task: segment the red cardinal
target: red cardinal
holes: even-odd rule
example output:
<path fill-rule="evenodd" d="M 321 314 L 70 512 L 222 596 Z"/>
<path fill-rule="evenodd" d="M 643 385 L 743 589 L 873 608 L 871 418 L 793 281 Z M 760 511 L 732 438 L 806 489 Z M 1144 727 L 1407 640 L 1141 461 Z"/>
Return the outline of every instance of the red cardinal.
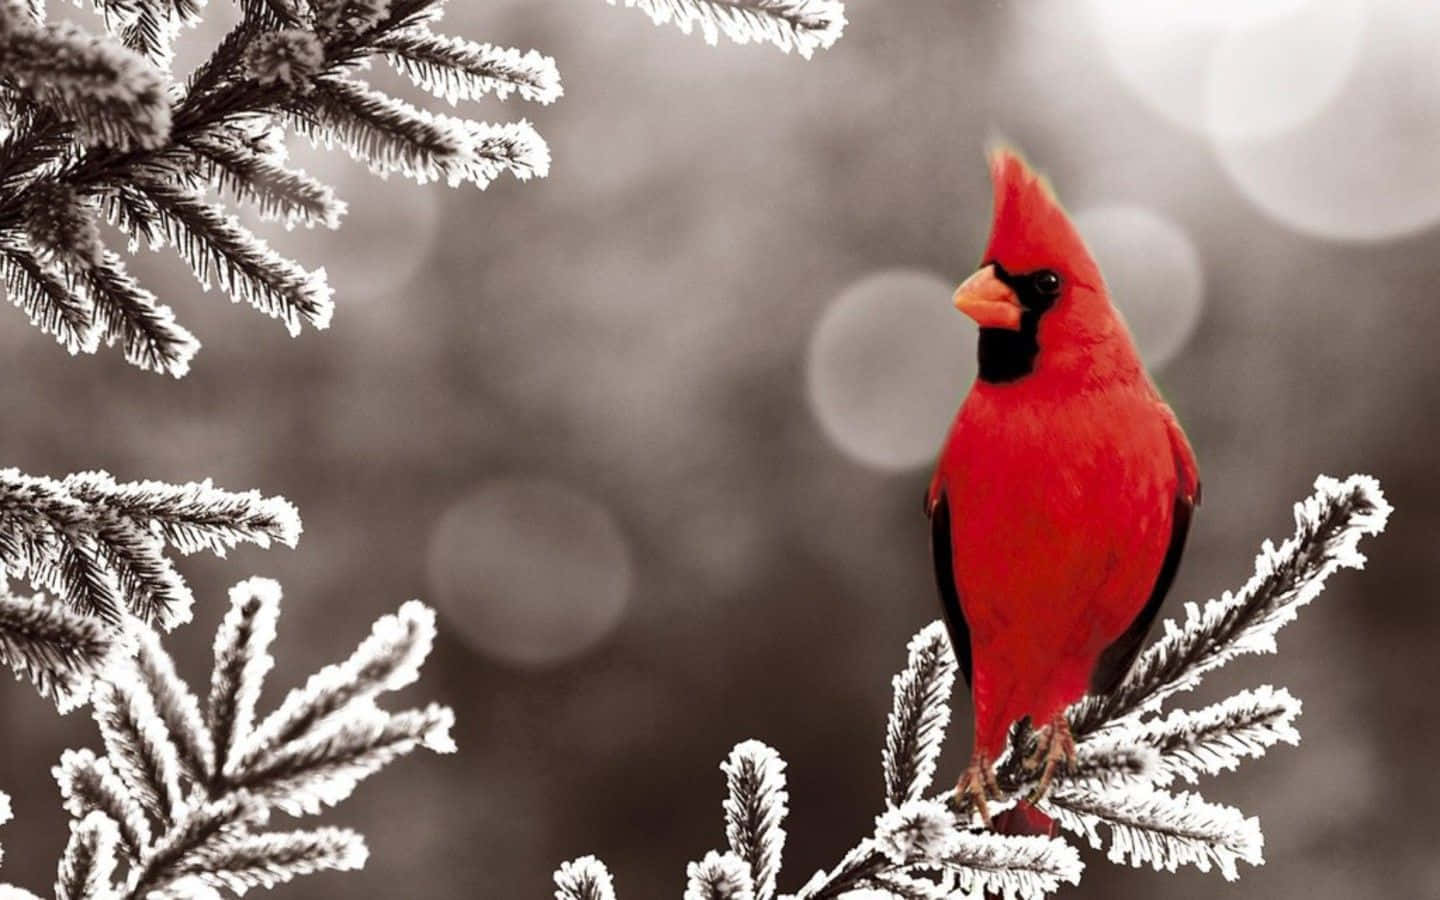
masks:
<path fill-rule="evenodd" d="M 979 324 L 979 373 L 949 432 L 927 495 L 938 587 L 957 658 L 973 694 L 976 750 L 957 786 L 958 798 L 989 821 L 986 800 L 994 797 L 993 761 L 1004 750 L 1010 725 L 1027 716 L 1037 729 L 1038 751 L 1026 764 L 1043 772 L 1035 796 L 1042 796 L 1058 766 L 1074 762 L 1074 743 L 1063 711 L 1087 692 L 1107 693 L 1126 675 L 1176 573 L 1200 487 L 1193 452 L 1171 409 L 1162 401 L 1146 372 L 1127 328 L 1110 301 L 1101 272 L 1048 185 L 1013 152 L 1001 149 L 989 154 L 995 201 L 992 234 L 980 268 L 957 289 L 953 303 Z M 1049 820 L 1024 804 L 1003 822 L 1019 832 L 1048 830 Z"/>

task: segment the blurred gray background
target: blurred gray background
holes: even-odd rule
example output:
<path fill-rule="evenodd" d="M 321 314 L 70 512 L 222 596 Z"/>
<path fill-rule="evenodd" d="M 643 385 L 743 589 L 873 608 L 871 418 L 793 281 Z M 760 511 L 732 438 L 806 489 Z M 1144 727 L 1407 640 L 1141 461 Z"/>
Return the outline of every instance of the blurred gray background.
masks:
<path fill-rule="evenodd" d="M 119 478 L 198 479 L 290 497 L 305 518 L 300 548 L 180 561 L 197 594 L 196 619 L 168 639 L 186 675 L 202 680 L 227 586 L 254 573 L 279 578 L 287 595 L 265 709 L 313 669 L 347 654 L 377 616 L 418 595 L 440 608 L 442 637 L 410 702 L 435 698 L 457 708 L 459 755 L 411 757 L 366 784 L 329 819 L 361 829 L 373 848 L 365 874 L 315 875 L 276 891 L 278 897 L 545 897 L 558 862 L 592 852 L 610 864 L 622 898 L 679 897 L 686 863 L 723 844 L 721 759 L 738 739 L 762 738 L 788 759 L 792 810 L 781 888 L 793 890 L 868 832 L 881 805 L 880 751 L 890 688 L 910 635 L 938 614 L 920 500 L 935 449 L 973 374 L 974 332 L 949 306 L 949 291 L 977 264 L 991 214 L 983 146 L 997 134 L 1021 147 L 1076 215 L 1200 459 L 1206 495 L 1169 609 L 1244 583 L 1261 539 L 1289 535 L 1292 507 L 1319 473 L 1378 475 L 1396 507 L 1389 533 L 1367 544 L 1368 570 L 1345 573 L 1282 637 L 1280 656 L 1239 660 L 1187 705 L 1257 682 L 1285 685 L 1305 701 L 1302 748 L 1282 747 L 1201 789 L 1262 818 L 1267 862 L 1238 881 L 1117 868 L 1092 851 L 1078 897 L 1440 897 L 1435 699 L 1437 476 L 1440 304 L 1440 11 L 1423 0 L 1274 0 L 1196 4 L 1121 1 L 850 3 L 845 37 L 808 63 L 759 46 L 717 48 L 596 0 L 454 3 L 441 29 L 555 56 L 566 94 L 550 108 L 490 101 L 465 112 L 491 120 L 531 117 L 552 147 L 551 177 L 523 184 L 506 177 L 484 192 L 377 180 L 343 157 L 296 146 L 294 161 L 334 182 L 351 209 L 339 233 L 273 232 L 278 248 L 329 271 L 338 293 L 333 328 L 290 340 L 275 323 L 200 289 L 170 253 L 139 254 L 132 266 L 206 345 L 182 382 L 134 371 L 114 351 L 71 359 L 9 307 L 0 333 L 7 390 L 0 392 L 0 461 L 37 475 L 104 467 Z M 60 718 L 24 685 L 0 686 L 0 787 L 14 796 L 16 820 L 0 829 L 6 880 L 43 889 L 66 835 L 50 770 L 65 747 L 99 744 L 83 712 Z M 969 753 L 969 699 L 960 693 L 940 777 L 954 778 Z M 220 5 L 215 23 L 182 39 L 191 64 L 224 28 Z M 375 82 L 413 97 L 380 65 Z"/>

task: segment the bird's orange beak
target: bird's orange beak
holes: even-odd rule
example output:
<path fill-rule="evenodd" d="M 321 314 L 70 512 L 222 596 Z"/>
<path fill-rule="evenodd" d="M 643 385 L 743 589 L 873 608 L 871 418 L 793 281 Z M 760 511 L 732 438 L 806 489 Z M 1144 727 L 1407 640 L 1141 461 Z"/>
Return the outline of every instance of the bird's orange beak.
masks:
<path fill-rule="evenodd" d="M 956 291 L 953 298 L 955 307 L 976 321 L 980 327 L 1004 328 L 1018 331 L 1021 324 L 1022 308 L 1013 290 L 998 278 L 992 265 L 986 265 L 967 278 Z"/>

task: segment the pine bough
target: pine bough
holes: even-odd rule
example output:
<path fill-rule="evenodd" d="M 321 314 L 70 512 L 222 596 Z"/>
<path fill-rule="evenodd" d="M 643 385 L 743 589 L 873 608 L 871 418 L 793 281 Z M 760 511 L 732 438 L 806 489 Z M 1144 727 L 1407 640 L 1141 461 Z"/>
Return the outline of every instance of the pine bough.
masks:
<path fill-rule="evenodd" d="M 1243 654 L 1275 652 L 1275 636 L 1340 568 L 1363 568 L 1358 540 L 1383 530 L 1391 509 L 1374 478 L 1358 475 L 1341 481 L 1321 476 L 1313 495 L 1295 507 L 1296 533 L 1277 548 L 1266 541 L 1245 587 L 1202 605 L 1186 604 L 1184 622 L 1165 621 L 1163 636 L 1145 651 L 1122 686 L 1107 696 L 1085 698 L 1068 711 L 1080 759 L 1074 769 L 1059 776 L 1040 809 L 1097 849 L 1107 846 L 1110 861 L 1173 871 L 1184 864 L 1238 878 L 1237 862 L 1261 865 L 1263 840 L 1258 820 L 1189 792 L 1171 793 L 1165 787 L 1234 768 L 1245 758 L 1258 758 L 1277 743 L 1298 744 L 1299 701 L 1282 688 L 1261 685 L 1199 710 L 1158 711 L 1166 699 L 1195 687 L 1204 675 Z M 1079 881 L 1083 867 L 1076 847 L 1056 837 L 998 835 L 957 814 L 951 791 L 928 799 L 950 712 L 956 665 L 943 623 L 936 621 L 911 640 L 907 667 L 893 680 L 894 696 L 883 751 L 885 810 L 875 819 L 875 830 L 829 870 L 819 872 L 787 900 L 827 900 L 857 889 L 908 900 L 994 895 L 1009 898 L 1038 898 Z M 729 794 L 724 806 L 728 847 L 688 866 L 685 900 L 775 900 L 787 807 L 783 759 L 758 741 L 745 741 L 722 764 Z M 589 855 L 563 865 L 555 874 L 556 900 L 615 900 L 612 878 L 602 863 Z M 1019 765 L 1034 735 L 1017 727 L 996 772 L 1008 805 L 1034 787 L 1036 776 Z"/>
<path fill-rule="evenodd" d="M 166 553 L 171 550 L 184 554 L 205 551 L 221 556 L 240 543 L 296 545 L 302 526 L 295 508 L 282 497 L 263 497 L 256 491 L 233 493 L 218 489 L 209 481 L 179 485 L 150 482 L 117 483 L 104 472 L 78 473 L 61 480 L 27 476 L 11 468 L 0 471 L 0 659 L 66 712 L 86 701 L 91 680 L 116 650 L 127 647 L 135 630 L 127 626 L 128 619 L 168 629 L 191 618 L 192 594 Z M 16 595 L 7 588 L 6 574 L 53 595 Z"/>
<path fill-rule="evenodd" d="M 528 121 L 488 123 L 419 108 L 377 90 L 356 77 L 376 57 L 449 104 L 489 97 L 550 104 L 563 93 L 555 61 L 546 56 L 435 33 L 443 0 L 240 0 L 242 18 L 182 85 L 172 85 L 173 42 L 181 27 L 196 24 L 203 4 L 194 0 L 96 0 L 108 33 L 98 38 L 69 23 L 46 24 L 43 0 L 0 0 L 0 278 L 12 303 L 72 354 L 118 343 L 127 361 L 145 370 L 184 376 L 199 345 L 171 311 L 129 274 L 121 257 L 108 248 L 99 223 L 108 222 L 126 237 L 130 249 L 172 247 L 189 266 L 204 289 L 217 285 L 227 295 L 281 321 L 290 333 L 328 326 L 334 307 L 324 268 L 308 269 L 274 251 L 227 210 L 224 200 L 251 205 L 265 218 L 293 226 L 336 228 L 346 207 L 328 185 L 286 163 L 284 132 L 288 129 L 326 147 L 339 146 L 378 174 L 485 187 L 506 171 L 522 181 L 548 174 L 548 145 Z M 806 57 L 836 41 L 846 21 L 839 0 L 629 0 L 660 22 L 673 21 L 688 33 L 697 24 L 712 44 L 720 32 L 736 42 L 764 41 Z"/>
<path fill-rule="evenodd" d="M 441 753 L 453 752 L 451 709 L 434 705 L 391 713 L 376 706 L 376 697 L 414 682 L 434 639 L 434 613 L 414 600 L 376 622 L 370 635 L 346 661 L 326 667 L 289 692 L 277 710 L 257 723 L 255 706 L 272 661 L 269 651 L 279 611 L 280 588 L 273 580 L 251 579 L 230 590 L 231 607 L 215 638 L 213 671 L 205 704 L 181 681 L 154 631 L 136 624 L 130 651 L 111 659 L 93 695 L 93 714 L 103 741 L 103 752 L 67 749 L 53 773 L 71 820 L 69 841 L 58 866 L 55 900 L 128 900 L 142 898 L 203 898 L 275 885 L 314 871 L 360 868 L 368 855 L 363 838 L 347 828 L 264 830 L 272 814 L 314 815 L 348 797 L 362 779 L 420 746 Z M 35 900 L 35 895 L 12 885 L 0 885 L 0 897 Z M 0 794 L 0 823 L 9 817 L 9 800 Z"/>

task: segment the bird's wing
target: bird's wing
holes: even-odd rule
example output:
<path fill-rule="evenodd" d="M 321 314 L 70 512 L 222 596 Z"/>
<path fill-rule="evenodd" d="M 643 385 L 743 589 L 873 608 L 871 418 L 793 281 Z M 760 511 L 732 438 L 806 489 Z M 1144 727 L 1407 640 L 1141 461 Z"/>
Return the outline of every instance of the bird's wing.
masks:
<path fill-rule="evenodd" d="M 1169 407 L 1158 402 L 1170 439 L 1177 479 L 1170 537 L 1165 555 L 1150 597 L 1128 629 L 1105 649 L 1092 673 L 1089 692 L 1099 695 L 1107 694 L 1115 689 L 1129 672 L 1169 590 L 1179 567 L 1194 510 L 1200 504 L 1201 490 L 1197 467 L 1192 448 Z"/>
<path fill-rule="evenodd" d="M 933 489 L 927 505 L 931 520 L 932 553 L 937 584 L 954 651 L 967 686 L 972 683 L 972 657 L 969 626 L 965 619 L 954 577 L 948 500 L 942 490 Z"/>

